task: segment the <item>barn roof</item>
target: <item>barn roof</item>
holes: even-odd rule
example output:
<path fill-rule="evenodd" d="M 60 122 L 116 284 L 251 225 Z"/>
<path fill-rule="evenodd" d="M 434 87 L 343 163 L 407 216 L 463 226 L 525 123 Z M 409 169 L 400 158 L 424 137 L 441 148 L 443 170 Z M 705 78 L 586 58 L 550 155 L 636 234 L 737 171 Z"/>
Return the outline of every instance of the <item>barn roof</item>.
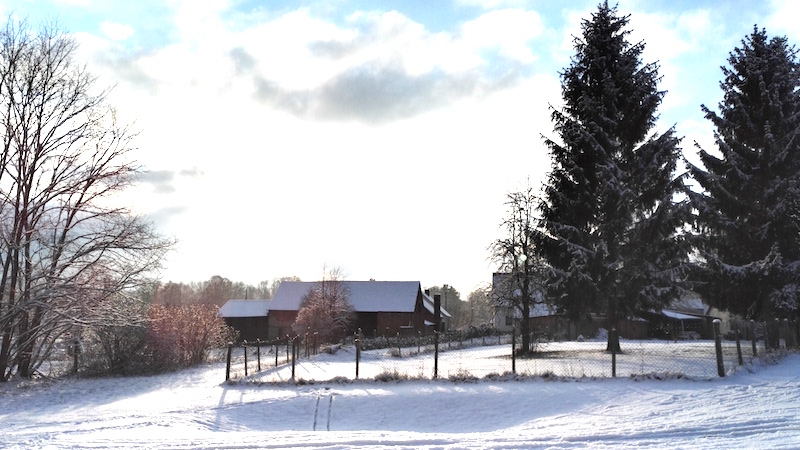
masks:
<path fill-rule="evenodd" d="M 227 301 L 220 309 L 218 313 L 220 317 L 226 318 L 245 317 L 266 317 L 269 310 L 270 300 L 245 300 L 233 299 Z"/>
<path fill-rule="evenodd" d="M 356 312 L 414 312 L 417 299 L 421 292 L 421 287 L 419 281 L 340 281 L 348 291 L 348 300 Z M 279 286 L 270 305 L 270 310 L 295 311 L 300 309 L 303 298 L 314 287 L 320 282 L 304 282 L 284 281 Z"/>

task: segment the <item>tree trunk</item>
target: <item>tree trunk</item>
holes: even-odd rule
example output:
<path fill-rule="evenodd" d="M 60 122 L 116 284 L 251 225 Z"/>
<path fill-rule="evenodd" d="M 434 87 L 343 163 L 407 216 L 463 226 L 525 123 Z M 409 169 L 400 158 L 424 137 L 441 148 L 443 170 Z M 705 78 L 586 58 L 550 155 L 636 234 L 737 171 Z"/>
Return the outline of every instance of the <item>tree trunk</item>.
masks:
<path fill-rule="evenodd" d="M 521 335 L 521 353 L 526 354 L 530 352 L 530 324 L 529 319 L 530 307 L 530 303 L 529 299 L 523 299 L 522 306 L 522 317 L 520 329 Z"/>

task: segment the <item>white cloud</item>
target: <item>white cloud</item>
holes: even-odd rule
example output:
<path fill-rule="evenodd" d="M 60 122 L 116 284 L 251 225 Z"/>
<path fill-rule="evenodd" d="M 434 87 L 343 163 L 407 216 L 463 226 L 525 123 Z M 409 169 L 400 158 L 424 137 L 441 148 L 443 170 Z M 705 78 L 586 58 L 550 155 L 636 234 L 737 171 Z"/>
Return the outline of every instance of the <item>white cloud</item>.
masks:
<path fill-rule="evenodd" d="M 89 6 L 91 2 L 91 0 L 54 0 L 54 3 L 72 6 Z"/>
<path fill-rule="evenodd" d="M 116 41 L 122 41 L 127 39 L 134 34 L 134 29 L 130 25 L 117 23 L 109 21 L 103 21 L 100 25 L 101 30 L 104 35 L 110 39 Z"/>
<path fill-rule="evenodd" d="M 487 10 L 506 7 L 523 7 L 530 2 L 526 0 L 456 0 L 456 3 L 465 6 L 476 6 Z"/>
<path fill-rule="evenodd" d="M 791 41 L 796 42 L 800 41 L 800 31 L 797 25 L 797 18 L 800 17 L 800 2 L 793 0 L 771 0 L 770 6 L 773 11 L 765 20 L 765 25 L 770 36 L 782 35 L 786 35 Z"/>
<path fill-rule="evenodd" d="M 517 9 L 506 9 L 492 11 L 464 24 L 462 28 L 463 40 L 472 50 L 497 49 L 498 53 L 504 57 L 526 63 L 530 63 L 536 59 L 529 45 L 532 40 L 542 34 L 543 30 L 542 20 L 537 12 Z"/>

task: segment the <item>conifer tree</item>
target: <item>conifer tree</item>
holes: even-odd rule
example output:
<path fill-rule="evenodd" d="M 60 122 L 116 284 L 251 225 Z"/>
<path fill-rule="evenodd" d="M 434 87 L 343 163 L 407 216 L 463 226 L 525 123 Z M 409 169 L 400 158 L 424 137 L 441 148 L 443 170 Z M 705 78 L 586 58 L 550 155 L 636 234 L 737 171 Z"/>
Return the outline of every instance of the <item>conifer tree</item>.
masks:
<path fill-rule="evenodd" d="M 693 176 L 704 191 L 690 194 L 695 209 L 696 245 L 701 262 L 696 275 L 700 282 L 696 288 L 711 304 L 751 318 L 771 319 L 778 314 L 796 312 L 800 278 L 800 117 L 800 75 L 795 50 L 784 37 L 769 39 L 765 30 L 756 27 L 730 55 L 727 67 L 722 67 L 724 80 L 720 83 L 724 96 L 717 113 L 703 106 L 704 112 L 715 128 L 716 153 L 698 147 L 703 167 L 689 166 Z"/>
<path fill-rule="evenodd" d="M 651 132 L 657 119 L 656 111 L 665 92 L 657 90 L 658 64 L 642 64 L 643 43 L 632 44 L 627 41 L 629 16 L 621 16 L 605 1 L 591 17 L 582 23 L 582 36 L 574 38 L 575 55 L 570 65 L 561 75 L 564 108 L 552 110 L 552 118 L 559 140 L 544 139 L 552 157 L 552 169 L 545 184 L 544 199 L 539 206 L 543 223 L 536 244 L 551 267 L 548 294 L 561 311 L 574 320 L 585 318 L 591 312 L 606 313 L 608 327 L 615 327 L 620 319 L 633 316 L 640 310 L 660 309 L 679 293 L 676 283 L 680 278 L 686 253 L 686 241 L 679 232 L 686 218 L 687 204 L 674 202 L 675 195 L 684 190 L 683 178 L 674 175 L 680 152 L 678 139 L 673 128 L 660 135 Z M 609 349 L 619 348 L 618 341 L 609 341 Z"/>

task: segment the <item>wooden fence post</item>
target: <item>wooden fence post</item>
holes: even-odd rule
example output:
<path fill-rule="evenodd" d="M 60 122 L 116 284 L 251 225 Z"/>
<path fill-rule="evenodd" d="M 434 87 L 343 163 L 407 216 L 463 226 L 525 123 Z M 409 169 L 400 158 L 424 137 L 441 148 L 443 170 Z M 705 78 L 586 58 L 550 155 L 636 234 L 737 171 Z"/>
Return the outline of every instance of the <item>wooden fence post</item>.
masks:
<path fill-rule="evenodd" d="M 516 337 L 515 328 L 512 328 L 511 342 L 512 352 L 512 373 L 516 375 L 516 369 L 515 365 L 516 361 Z"/>
<path fill-rule="evenodd" d="M 751 319 L 750 322 L 750 327 L 752 343 L 752 355 L 754 358 L 758 355 L 757 351 L 757 347 L 756 326 L 755 321 Z"/>
<path fill-rule="evenodd" d="M 400 332 L 398 331 L 396 335 L 397 341 L 398 357 L 402 357 L 401 345 L 400 338 Z"/>
<path fill-rule="evenodd" d="M 294 380 L 295 378 L 296 359 L 296 355 L 299 350 L 297 345 L 297 341 L 299 337 L 299 335 L 294 337 L 291 341 L 292 352 L 291 361 L 291 379 Z"/>
<path fill-rule="evenodd" d="M 261 343 L 260 338 L 257 338 L 256 344 L 257 346 L 257 360 L 258 362 L 257 367 L 259 373 L 262 370 L 261 365 Z"/>
<path fill-rule="evenodd" d="M 612 359 L 611 357 L 612 369 L 612 377 L 616 377 L 616 365 L 617 345 L 611 345 L 611 353 Z M 612 343 L 618 343 L 619 341 L 618 336 L 618 332 L 615 327 L 610 330 L 611 335 L 610 339 Z"/>
<path fill-rule="evenodd" d="M 793 332 L 788 318 L 784 318 L 783 323 L 783 332 L 785 341 L 785 345 L 787 350 L 791 349 L 795 347 L 795 343 L 793 337 Z"/>
<path fill-rule="evenodd" d="M 81 341 L 76 337 L 73 341 L 72 353 L 73 359 L 73 373 L 77 378 L 79 366 L 79 355 L 81 352 Z"/>
<path fill-rule="evenodd" d="M 713 324 L 714 328 L 714 332 L 716 355 L 718 375 L 721 377 L 725 376 L 723 359 L 721 341 L 720 323 L 721 323 L 720 319 L 714 319 Z"/>
<path fill-rule="evenodd" d="M 228 346 L 227 353 L 226 374 L 226 381 L 229 381 L 230 377 L 231 357 L 232 353 L 233 343 L 229 342 L 227 348 Z"/>
<path fill-rule="evenodd" d="M 361 336 L 357 335 L 355 339 L 356 349 L 356 357 L 355 378 L 359 380 L 359 369 L 361 353 Z"/>
<path fill-rule="evenodd" d="M 438 379 L 438 370 L 439 348 L 439 331 L 435 329 L 434 334 L 434 370 L 433 379 Z"/>
<path fill-rule="evenodd" d="M 245 376 L 248 376 L 248 367 L 247 350 L 247 346 L 248 344 L 246 340 L 244 340 L 242 346 L 243 344 L 244 354 L 244 362 Z"/>
<path fill-rule="evenodd" d="M 736 344 L 737 350 L 738 362 L 740 366 L 744 364 L 741 346 L 739 328 L 738 330 L 738 326 L 735 330 Z"/>

